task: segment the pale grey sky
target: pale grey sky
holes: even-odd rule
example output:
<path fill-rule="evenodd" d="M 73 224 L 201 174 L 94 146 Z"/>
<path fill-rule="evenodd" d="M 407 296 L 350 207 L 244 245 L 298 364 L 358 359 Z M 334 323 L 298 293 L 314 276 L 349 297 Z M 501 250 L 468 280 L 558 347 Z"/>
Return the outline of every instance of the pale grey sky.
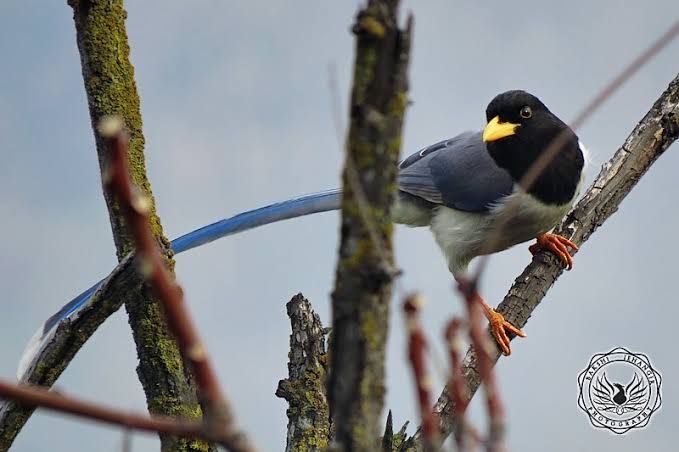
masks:
<path fill-rule="evenodd" d="M 149 173 L 167 235 L 172 238 L 216 219 L 296 195 L 338 186 L 341 155 L 333 124 L 327 67 L 335 64 L 343 100 L 349 89 L 354 39 L 348 31 L 359 2 L 208 1 L 204 2 L 127 1 L 129 34 L 144 118 Z M 652 169 L 609 222 L 581 249 L 573 271 L 561 278 L 526 327 L 527 339 L 513 342 L 513 355 L 498 365 L 503 396 L 509 411 L 510 450 L 532 452 L 551 450 L 671 451 L 676 437 L 679 397 L 673 383 L 679 375 L 674 336 L 679 309 L 676 298 L 674 263 L 679 247 L 672 238 L 679 226 L 676 171 L 679 161 L 676 144 Z M 5 310 L 0 319 L 0 376 L 12 378 L 24 344 L 45 318 L 115 266 L 115 254 L 101 189 L 70 9 L 62 2 L 14 1 L 0 3 L 0 146 L 4 164 L 0 166 L 0 280 Z M 461 131 L 483 127 L 486 103 L 500 91 L 521 87 L 536 94 L 561 118 L 568 121 L 601 86 L 679 16 L 677 1 L 623 2 L 610 0 L 591 3 L 405 1 L 416 17 L 411 72 L 411 105 L 405 122 L 404 155 Z M 296 291 L 305 293 L 327 324 L 337 241 L 338 216 L 332 213 L 286 222 L 232 237 L 177 257 L 177 273 L 241 421 L 263 450 L 280 450 L 284 443 L 285 403 L 273 396 L 278 379 L 285 377 L 289 326 L 284 304 Z M 593 429 L 577 405 L 577 376 L 593 355 L 618 346 L 646 353 L 664 377 L 663 407 L 646 428 L 621 436 Z M 136 355 L 123 311 L 111 318 L 77 356 L 57 384 L 65 392 L 125 408 L 145 409 L 144 397 L 135 375 Z M 593 152 L 590 181 L 678 70 L 679 42 L 675 42 L 612 97 L 578 134 Z M 424 315 L 432 340 L 437 343 L 445 319 L 461 309 L 443 259 L 427 229 L 397 228 L 396 247 L 404 289 L 421 289 L 428 301 Z M 16 451 L 119 450 L 121 431 L 38 411 L 15 442 Z M 397 425 L 408 419 L 417 423 L 400 313 L 393 309 L 389 344 L 387 406 L 393 409 Z M 482 290 L 488 300 L 495 305 L 530 258 L 525 244 L 493 258 Z M 134 435 L 134 451 L 157 449 L 154 435 Z M 484 421 L 483 406 L 475 402 L 471 411 L 476 422 Z"/>

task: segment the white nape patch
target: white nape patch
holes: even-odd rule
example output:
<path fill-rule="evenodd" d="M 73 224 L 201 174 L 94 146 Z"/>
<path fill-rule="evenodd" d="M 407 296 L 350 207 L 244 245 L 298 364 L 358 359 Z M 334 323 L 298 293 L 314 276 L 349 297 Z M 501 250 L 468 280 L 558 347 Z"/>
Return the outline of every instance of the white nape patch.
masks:
<path fill-rule="evenodd" d="M 592 156 L 590 152 L 586 146 L 581 142 L 583 141 L 578 140 L 578 145 L 581 152 L 583 156 L 584 162 L 583 167 L 581 171 L 581 175 L 574 195 L 573 200 L 571 200 L 571 208 L 576 198 L 578 198 L 586 178 L 586 174 L 589 167 L 592 163 Z"/>
<path fill-rule="evenodd" d="M 592 156 L 588 148 L 583 144 L 581 140 L 578 140 L 578 144 L 584 158 L 584 162 L 583 171 L 584 172 L 588 166 L 592 163 Z"/>

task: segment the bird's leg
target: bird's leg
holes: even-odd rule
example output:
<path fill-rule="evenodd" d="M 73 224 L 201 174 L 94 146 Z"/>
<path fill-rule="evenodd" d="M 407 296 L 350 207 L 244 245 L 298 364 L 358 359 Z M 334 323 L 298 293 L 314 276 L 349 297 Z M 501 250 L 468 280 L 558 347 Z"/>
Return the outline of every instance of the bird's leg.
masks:
<path fill-rule="evenodd" d="M 520 329 L 505 320 L 503 315 L 499 313 L 489 305 L 486 302 L 478 293 L 476 290 L 472 290 L 474 301 L 480 304 L 483 310 L 484 314 L 488 320 L 491 333 L 504 355 L 511 355 L 510 340 L 508 332 L 514 335 L 526 338 L 526 334 Z M 469 294 L 468 289 L 469 289 L 468 282 L 464 277 L 455 276 L 458 286 L 463 293 Z"/>
<path fill-rule="evenodd" d="M 546 233 L 536 237 L 537 242 L 529 247 L 529 251 L 534 255 L 540 251 L 545 250 L 555 254 L 558 259 L 565 265 L 567 270 L 571 270 L 573 267 L 573 259 L 569 252 L 569 247 L 577 251 L 578 249 L 577 245 L 564 237 L 556 234 Z"/>
<path fill-rule="evenodd" d="M 481 304 L 484 314 L 488 320 L 491 333 L 498 344 L 503 354 L 507 356 L 511 354 L 510 339 L 507 333 L 508 332 L 517 336 L 526 337 L 526 334 L 520 329 L 516 327 L 504 319 L 504 316 L 488 305 L 482 297 L 477 294 L 476 297 L 477 301 Z"/>

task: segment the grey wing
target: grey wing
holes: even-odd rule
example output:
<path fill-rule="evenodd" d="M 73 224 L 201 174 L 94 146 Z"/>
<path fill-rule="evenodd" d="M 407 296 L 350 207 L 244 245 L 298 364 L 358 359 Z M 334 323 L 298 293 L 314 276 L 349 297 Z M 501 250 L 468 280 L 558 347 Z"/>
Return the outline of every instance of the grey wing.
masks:
<path fill-rule="evenodd" d="M 399 165 L 398 187 L 402 191 L 430 202 L 465 211 L 476 212 L 487 211 L 500 199 L 512 193 L 514 184 L 510 175 L 503 169 L 498 166 L 488 153 L 482 140 L 480 132 L 467 132 L 450 139 L 434 144 L 403 160 Z"/>

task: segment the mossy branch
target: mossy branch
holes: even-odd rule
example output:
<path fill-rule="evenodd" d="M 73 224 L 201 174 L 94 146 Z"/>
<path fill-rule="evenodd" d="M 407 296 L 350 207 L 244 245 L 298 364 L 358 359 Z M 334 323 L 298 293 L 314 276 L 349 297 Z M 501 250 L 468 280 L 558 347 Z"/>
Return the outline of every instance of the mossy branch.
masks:
<path fill-rule="evenodd" d="M 351 115 L 343 179 L 341 239 L 334 292 L 332 296 L 333 334 L 331 342 L 331 369 L 328 387 L 328 394 L 335 437 L 333 444 L 340 450 L 376 450 L 380 432 L 378 424 L 383 406 L 385 344 L 388 325 L 388 306 L 391 296 L 391 281 L 394 275 L 392 249 L 392 224 L 390 210 L 395 196 L 397 163 L 401 142 L 401 128 L 407 101 L 407 70 L 409 57 L 411 20 L 405 30 L 398 28 L 398 1 L 374 1 L 358 12 L 353 30 L 356 36 L 356 52 L 351 102 Z"/>
<path fill-rule="evenodd" d="M 399 451 L 402 444 L 407 438 L 406 430 L 409 424 L 407 420 L 397 433 L 393 433 L 393 418 L 392 411 L 389 410 L 385 426 L 385 430 L 381 442 L 381 452 L 395 452 Z"/>
<path fill-rule="evenodd" d="M 284 399 L 290 404 L 287 413 L 288 418 L 286 452 L 324 450 L 328 445 L 330 437 L 330 419 L 326 395 L 326 355 L 325 336 L 327 332 L 323 327 L 319 317 L 313 310 L 309 301 L 300 293 L 293 297 L 286 306 L 291 325 L 290 345 L 288 366 L 289 377 L 279 382 L 275 395 Z"/>
<path fill-rule="evenodd" d="M 130 137 L 128 158 L 131 178 L 149 201 L 149 222 L 153 234 L 161 244 L 167 245 L 155 207 L 150 184 L 146 174 L 140 102 L 134 78 L 134 69 L 129 59 L 130 50 L 125 25 L 126 14 L 122 0 L 69 0 L 73 13 L 85 87 L 101 170 L 104 180 L 108 159 L 105 141 L 95 127 L 104 116 L 113 115 L 122 118 Z M 140 362 L 137 372 L 145 392 L 150 413 L 161 415 L 176 415 L 195 419 L 202 415 L 190 373 L 186 368 L 175 340 L 169 332 L 159 303 L 144 284 L 143 289 L 130 294 L 125 303 Z M 134 247 L 131 234 L 109 187 L 104 186 L 103 191 L 109 213 L 116 250 L 119 260 L 128 254 Z M 163 450 L 205 450 L 209 445 L 202 443 L 188 442 L 180 438 L 160 436 Z M 167 264 L 172 270 L 174 262 L 166 255 Z"/>

